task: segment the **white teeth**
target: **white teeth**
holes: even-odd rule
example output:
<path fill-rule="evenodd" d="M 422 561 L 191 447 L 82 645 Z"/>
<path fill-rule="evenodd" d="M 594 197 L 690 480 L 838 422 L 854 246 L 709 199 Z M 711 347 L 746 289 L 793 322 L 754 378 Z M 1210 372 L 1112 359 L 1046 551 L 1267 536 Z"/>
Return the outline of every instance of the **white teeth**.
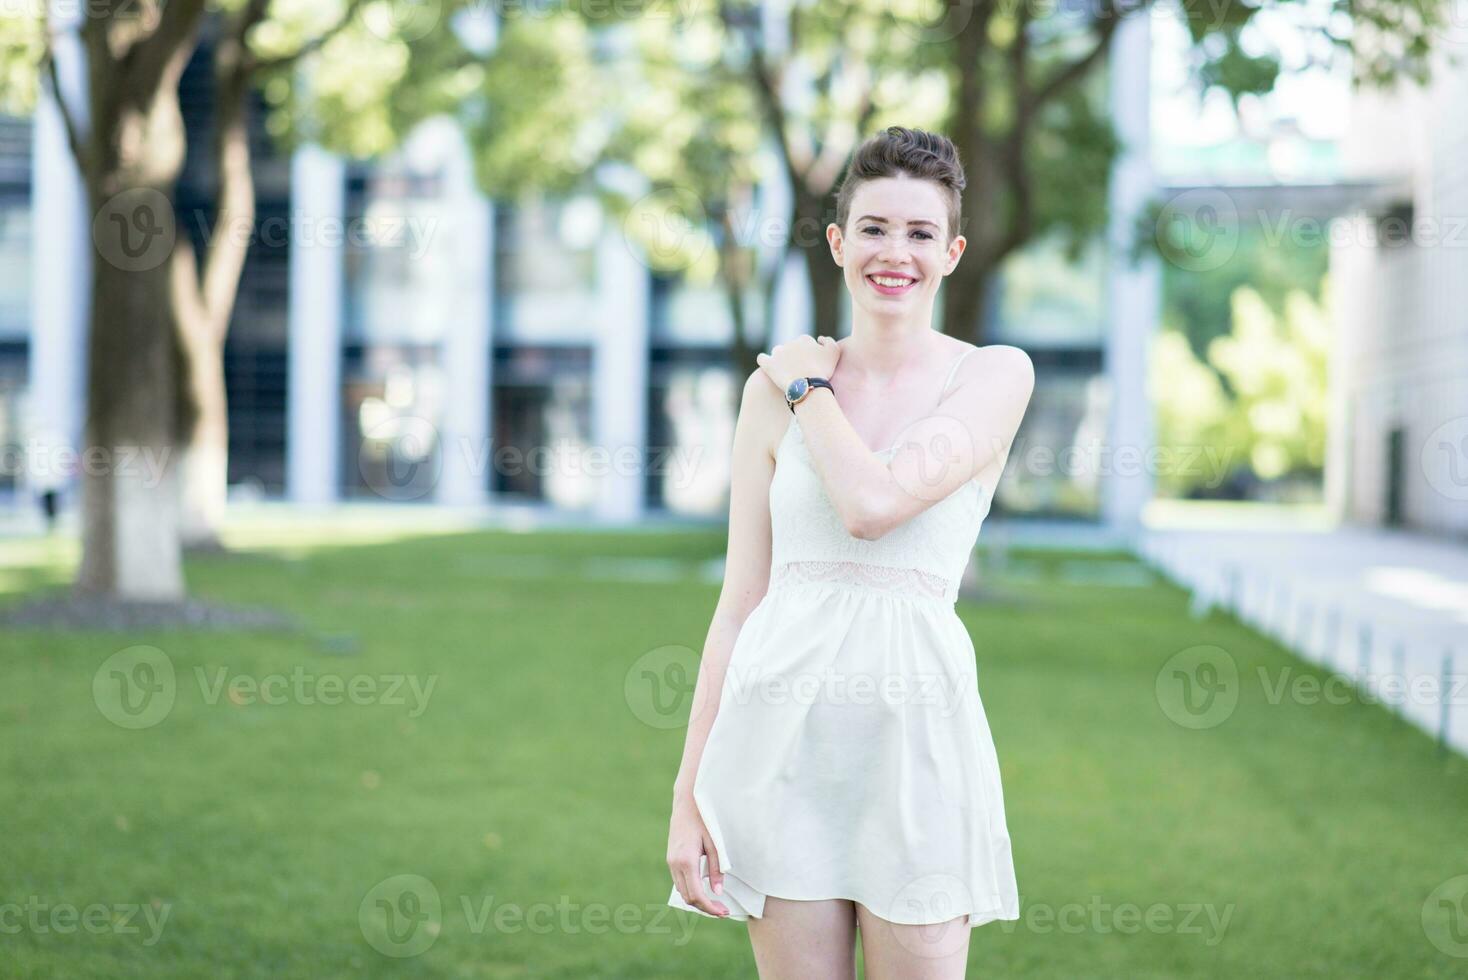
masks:
<path fill-rule="evenodd" d="M 895 278 L 879 276 L 872 276 L 872 280 L 881 285 L 892 287 L 901 287 L 909 284 L 913 280 L 902 278 Z"/>

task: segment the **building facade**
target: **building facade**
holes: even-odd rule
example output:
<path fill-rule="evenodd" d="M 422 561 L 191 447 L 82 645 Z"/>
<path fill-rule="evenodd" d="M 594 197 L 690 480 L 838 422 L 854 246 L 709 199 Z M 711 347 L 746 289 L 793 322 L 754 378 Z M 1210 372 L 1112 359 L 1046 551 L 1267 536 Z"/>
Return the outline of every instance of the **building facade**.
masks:
<path fill-rule="evenodd" d="M 1352 176 L 1377 181 L 1382 188 L 1332 240 L 1332 293 L 1340 331 L 1332 366 L 1334 407 L 1326 491 L 1335 511 L 1354 523 L 1407 528 L 1468 539 L 1468 117 L 1461 109 L 1468 92 L 1468 67 L 1442 60 L 1425 89 L 1404 82 L 1391 91 L 1361 91 L 1354 95 L 1350 133 L 1342 151 Z"/>

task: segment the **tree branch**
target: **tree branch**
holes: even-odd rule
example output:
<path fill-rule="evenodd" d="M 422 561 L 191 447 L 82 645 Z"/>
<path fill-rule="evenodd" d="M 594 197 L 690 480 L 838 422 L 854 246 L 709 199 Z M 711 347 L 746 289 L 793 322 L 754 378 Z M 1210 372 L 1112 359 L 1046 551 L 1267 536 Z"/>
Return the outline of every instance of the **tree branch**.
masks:
<path fill-rule="evenodd" d="M 1078 80 L 1099 61 L 1109 48 L 1111 40 L 1124 17 L 1129 15 L 1119 13 L 1109 4 L 1101 10 L 1095 23 L 1096 37 L 1092 47 L 1084 54 L 1067 64 L 1048 79 L 1034 92 L 1026 107 L 1029 112 L 1038 109 L 1060 92 Z M 1146 7 L 1139 7 L 1136 12 L 1145 12 Z"/>
<path fill-rule="evenodd" d="M 269 70 L 291 66 L 308 55 L 320 49 L 348 25 L 359 9 L 363 6 L 364 0 L 350 0 L 341 17 L 333 24 L 321 33 L 305 42 L 295 51 L 289 54 L 270 58 L 257 58 L 252 54 L 248 56 L 250 70 Z M 263 0 L 262 5 L 268 5 L 269 0 Z"/>
<path fill-rule="evenodd" d="M 736 35 L 743 35 L 749 51 L 749 73 L 768 123 L 775 134 L 794 193 L 801 194 L 805 188 L 805 177 L 811 162 L 807 153 L 803 160 L 796 160 L 796 151 L 791 144 L 785 111 L 779 97 L 779 81 L 768 65 L 757 23 L 752 31 L 730 0 L 718 0 L 720 20 L 728 31 Z"/>
<path fill-rule="evenodd" d="M 157 89 L 170 65 L 196 33 L 204 6 L 204 0 L 171 0 L 160 6 L 157 25 L 153 31 L 132 44 L 122 58 L 123 66 L 121 74 L 127 77 L 125 87 L 149 100 Z"/>

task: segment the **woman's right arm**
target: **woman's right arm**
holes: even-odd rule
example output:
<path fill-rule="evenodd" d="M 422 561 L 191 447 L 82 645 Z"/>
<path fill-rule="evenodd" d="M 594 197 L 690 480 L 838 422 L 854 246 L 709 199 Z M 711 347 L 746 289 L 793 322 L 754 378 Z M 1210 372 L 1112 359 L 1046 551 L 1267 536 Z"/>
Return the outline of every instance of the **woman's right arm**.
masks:
<path fill-rule="evenodd" d="M 719 859 L 693 798 L 693 785 L 703 750 L 716 715 L 731 654 L 742 625 L 767 592 L 771 558 L 769 492 L 775 466 L 772 438 L 777 431 L 783 437 L 789 414 L 783 396 L 758 368 L 745 381 L 733 439 L 728 537 L 723 585 L 703 648 L 680 767 L 674 785 L 668 863 L 683 900 L 711 914 L 724 914 L 728 911 L 704 894 L 699 875 L 700 858 L 707 854 L 710 883 L 719 892 L 722 887 Z"/>

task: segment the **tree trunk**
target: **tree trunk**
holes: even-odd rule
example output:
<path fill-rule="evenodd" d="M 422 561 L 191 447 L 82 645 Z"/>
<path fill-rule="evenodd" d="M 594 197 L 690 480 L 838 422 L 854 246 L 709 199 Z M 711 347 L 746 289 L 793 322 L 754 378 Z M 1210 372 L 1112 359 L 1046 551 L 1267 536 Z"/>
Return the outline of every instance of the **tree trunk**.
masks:
<path fill-rule="evenodd" d="M 154 600 L 181 600 L 185 593 L 179 533 L 178 468 L 175 451 L 178 420 L 176 320 L 172 282 L 178 235 L 172 204 L 173 190 L 183 164 L 186 142 L 177 83 L 193 47 L 201 2 L 180 1 L 165 8 L 154 31 L 118 57 L 117 46 L 129 35 L 117 21 L 99 16 L 83 21 L 82 34 L 88 57 L 89 129 L 84 138 L 66 115 L 69 135 L 85 179 L 92 216 L 93 261 L 87 397 L 82 474 L 82 558 L 73 588 L 78 594 Z"/>
<path fill-rule="evenodd" d="M 135 268 L 125 252 L 114 253 L 115 238 L 99 246 L 93 265 L 85 446 L 88 456 L 82 472 L 82 558 L 75 584 L 76 592 L 140 599 L 179 599 L 184 593 L 178 525 L 177 472 L 173 441 L 175 426 L 173 327 L 167 254 L 152 267 Z M 93 213 L 114 224 L 122 244 L 129 250 L 143 239 L 127 240 L 127 232 L 150 227 L 155 188 L 108 194 L 116 179 L 93 183 L 90 196 Z M 145 266 L 154 259 L 145 248 L 139 261 Z"/>
<path fill-rule="evenodd" d="M 222 547 L 219 536 L 227 501 L 228 421 L 221 332 L 208 323 L 190 323 L 182 317 L 179 336 L 180 374 L 177 380 L 184 403 L 180 410 L 181 520 L 182 545 L 189 550 L 216 550 Z"/>
<path fill-rule="evenodd" d="M 224 346 L 255 224 L 256 200 L 249 142 L 251 72 L 242 32 L 223 31 L 214 48 L 215 88 L 214 188 L 217 216 L 208 238 L 201 283 L 191 247 L 185 240 L 175 285 L 175 303 L 180 312 L 179 352 L 181 360 L 179 396 L 184 408 L 179 437 L 182 449 L 182 529 L 184 546 L 192 550 L 221 550 L 219 533 L 226 511 L 228 474 L 228 410 L 223 365 Z"/>
<path fill-rule="evenodd" d="M 960 259 L 959 265 L 943 284 L 944 304 L 941 330 L 948 335 L 980 345 L 984 345 L 986 332 L 982 317 L 987 302 L 990 287 L 997 270 L 990 268 L 972 268 L 965 272 L 964 263 L 970 261 L 967 255 Z M 975 256 L 974 261 L 981 261 Z"/>

